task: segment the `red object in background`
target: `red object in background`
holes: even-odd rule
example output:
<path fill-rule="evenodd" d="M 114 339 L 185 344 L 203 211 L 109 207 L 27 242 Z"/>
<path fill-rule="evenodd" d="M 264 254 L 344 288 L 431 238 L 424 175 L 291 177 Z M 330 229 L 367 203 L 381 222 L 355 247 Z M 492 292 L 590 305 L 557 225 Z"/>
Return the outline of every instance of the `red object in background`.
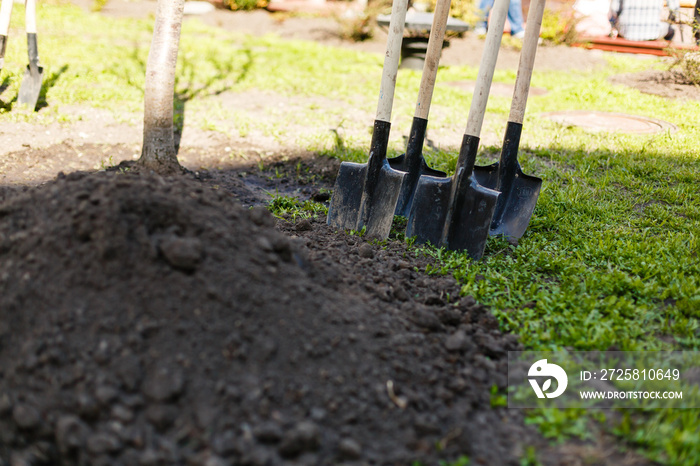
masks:
<path fill-rule="evenodd" d="M 673 50 L 681 50 L 685 51 L 692 50 L 700 50 L 700 48 L 694 45 L 680 44 L 663 40 L 649 41 L 631 41 L 618 37 L 613 39 L 607 36 L 585 37 L 584 35 L 574 46 L 585 48 L 625 53 L 646 54 L 660 56 L 673 56 Z"/>

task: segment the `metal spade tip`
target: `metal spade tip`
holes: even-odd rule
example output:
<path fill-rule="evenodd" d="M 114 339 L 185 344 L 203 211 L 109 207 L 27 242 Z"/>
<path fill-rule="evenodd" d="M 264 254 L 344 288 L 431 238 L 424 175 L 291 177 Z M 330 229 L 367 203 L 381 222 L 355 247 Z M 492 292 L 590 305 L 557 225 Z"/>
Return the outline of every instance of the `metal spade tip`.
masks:
<path fill-rule="evenodd" d="M 20 89 L 18 97 L 18 104 L 26 106 L 31 110 L 35 110 L 40 96 L 42 86 L 43 68 L 38 66 L 34 71 L 28 66 L 27 66 Z"/>
<path fill-rule="evenodd" d="M 517 159 L 520 137 L 522 130 L 522 123 L 508 122 L 499 162 L 488 166 L 474 166 L 474 175 L 480 185 L 501 192 L 495 210 L 489 234 L 493 236 L 500 235 L 517 239 L 521 238 L 527 229 L 537 201 L 542 182 L 540 178 L 524 174 L 521 169 Z"/>
<path fill-rule="evenodd" d="M 407 236 L 415 236 L 418 243 L 427 243 L 453 250 L 463 250 L 474 259 L 482 258 L 489 233 L 489 229 L 499 195 L 497 191 L 480 186 L 468 167 L 473 164 L 479 144 L 479 138 L 465 134 L 460 152 L 460 159 L 463 163 L 452 178 L 446 179 L 424 176 L 419 180 L 409 218 L 407 228 Z"/>
<path fill-rule="evenodd" d="M 342 162 L 336 181 L 329 209 L 328 224 L 343 229 L 360 230 L 365 229 L 365 234 L 370 237 L 385 239 L 389 236 L 400 189 L 405 173 L 392 169 L 386 159 L 386 154 L 390 123 L 376 120 L 368 164 Z"/>

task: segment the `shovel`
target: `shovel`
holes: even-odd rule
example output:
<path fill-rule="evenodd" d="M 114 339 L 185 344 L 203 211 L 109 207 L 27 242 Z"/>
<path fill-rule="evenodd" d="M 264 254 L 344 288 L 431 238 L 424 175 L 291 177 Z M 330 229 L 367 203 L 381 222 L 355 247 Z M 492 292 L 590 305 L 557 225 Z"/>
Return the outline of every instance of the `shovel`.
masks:
<path fill-rule="evenodd" d="M 422 155 L 422 150 L 425 138 L 431 101 L 435 85 L 437 72 L 449 15 L 450 0 L 438 0 L 433 19 L 421 80 L 415 115 L 412 122 L 406 153 L 388 160 L 391 168 L 407 173 L 401 186 L 396 208 L 395 214 L 408 217 L 417 184 L 421 175 L 427 175 L 446 178 L 446 173 L 430 168 Z"/>
<path fill-rule="evenodd" d="M 392 8 L 387 46 L 383 68 L 378 106 L 371 143 L 368 164 L 362 164 L 343 162 L 339 169 L 330 203 L 327 221 L 329 225 L 339 228 L 358 230 L 366 229 L 365 234 L 371 237 L 385 239 L 389 235 L 399 193 L 405 173 L 394 170 L 390 167 L 386 157 L 390 128 L 391 114 L 407 8 L 408 0 L 394 0 Z"/>
<path fill-rule="evenodd" d="M 43 69 L 39 64 L 36 21 L 35 0 L 26 0 L 26 25 L 29 63 L 25 72 L 18 96 L 18 103 L 27 106 L 31 111 L 35 109 L 40 95 L 43 73 Z"/>
<path fill-rule="evenodd" d="M 486 167 L 476 166 L 474 172 L 477 182 L 481 185 L 501 192 L 490 228 L 490 235 L 504 235 L 511 238 L 520 238 L 526 231 L 537 201 L 542 182 L 540 178 L 524 174 L 517 160 L 517 156 L 527 100 L 545 4 L 545 0 L 533 0 L 528 15 L 527 24 L 509 119 L 506 129 L 499 162 Z"/>
<path fill-rule="evenodd" d="M 422 176 L 419 181 L 409 215 L 406 234 L 410 237 L 415 236 L 419 243 L 431 242 L 432 244 L 454 250 L 466 250 L 469 256 L 475 259 L 480 258 L 483 254 L 496 203 L 499 195 L 497 191 L 480 186 L 472 174 L 479 143 L 479 138 L 499 50 L 509 3 L 509 0 L 496 0 L 492 13 L 491 26 L 488 31 L 468 120 L 459 155 L 455 173 L 451 178 L 443 179 L 430 176 Z"/>
<path fill-rule="evenodd" d="M 12 9 L 14 0 L 2 0 L 2 3 L 0 7 L 0 70 L 2 70 L 4 63 L 4 59 L 7 43 L 7 39 L 9 28 Z"/>

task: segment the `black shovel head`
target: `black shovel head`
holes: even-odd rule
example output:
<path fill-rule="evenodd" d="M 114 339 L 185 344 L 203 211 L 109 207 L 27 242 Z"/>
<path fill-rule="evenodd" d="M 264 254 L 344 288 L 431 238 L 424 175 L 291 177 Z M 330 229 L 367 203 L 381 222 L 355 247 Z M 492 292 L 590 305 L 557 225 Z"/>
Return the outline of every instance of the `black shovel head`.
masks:
<path fill-rule="evenodd" d="M 483 256 L 496 204 L 499 196 L 499 192 L 480 186 L 472 176 L 463 181 L 462 189 L 453 189 L 453 178 L 439 178 L 424 176 L 419 181 L 409 217 L 406 233 L 408 237 L 416 236 L 416 242 L 421 243 L 429 242 L 434 245 L 453 250 L 465 250 L 472 259 L 478 259 Z"/>
<path fill-rule="evenodd" d="M 329 208 L 328 219 L 328 224 L 334 227 L 359 231 L 365 228 L 365 233 L 368 237 L 384 239 L 388 237 L 391 230 L 395 208 L 401 186 L 405 173 L 398 172 L 390 168 L 388 163 L 385 159 L 376 176 L 376 183 L 371 183 L 367 176 L 369 165 L 345 162 L 340 166 Z M 368 182 L 375 186 L 365 186 Z"/>
<path fill-rule="evenodd" d="M 395 214 L 408 217 L 419 179 L 423 175 L 442 178 L 446 177 L 446 173 L 430 168 L 425 161 L 422 153 L 428 122 L 426 118 L 414 117 L 413 119 L 406 152 L 400 156 L 389 159 L 389 163 L 392 169 L 407 173 L 401 186 L 396 208 Z"/>
<path fill-rule="evenodd" d="M 406 153 L 399 156 L 387 159 L 392 169 L 407 173 L 402 183 L 396 207 L 395 214 L 406 217 L 409 215 L 411 205 L 415 196 L 415 192 L 418 181 L 421 176 L 428 176 L 440 178 L 446 178 L 446 173 L 429 167 L 421 155 L 417 169 L 412 170 L 407 161 Z"/>
<path fill-rule="evenodd" d="M 450 201 L 453 182 L 453 178 L 443 178 L 427 176 L 422 176 L 417 184 L 414 197 L 408 217 L 406 232 L 406 237 L 416 237 L 416 242 L 422 244 L 428 242 L 437 247 L 442 246 L 442 237 Z"/>
<path fill-rule="evenodd" d="M 452 219 L 446 226 L 446 248 L 453 250 L 466 250 L 470 257 L 474 259 L 480 259 L 483 255 L 488 237 L 496 206 L 500 192 L 481 186 L 472 175 L 464 184 L 464 188 L 458 190 L 453 203 Z"/>
<path fill-rule="evenodd" d="M 417 242 L 423 243 L 428 241 L 437 246 L 443 246 L 452 250 L 466 250 L 469 256 L 476 260 L 482 257 L 489 234 L 489 230 L 499 196 L 499 192 L 479 185 L 473 175 L 465 176 L 466 168 L 460 167 L 455 177 L 447 179 L 424 176 L 419 181 L 407 225 L 407 237 L 416 236 Z M 459 158 L 474 161 L 479 138 L 465 135 L 461 151 L 466 153 Z"/>
<path fill-rule="evenodd" d="M 35 110 L 40 94 L 42 85 L 43 69 L 41 66 L 33 67 L 27 66 L 19 92 L 18 99 L 18 104 L 27 106 L 30 110 Z"/>
<path fill-rule="evenodd" d="M 502 186 L 502 191 L 497 204 L 490 230 L 491 235 L 502 235 L 512 238 L 521 238 L 526 231 L 536 205 L 543 179 L 533 176 L 524 174 L 518 164 L 513 178 L 509 186 Z M 492 189 L 498 189 L 499 163 L 484 167 L 476 166 L 474 170 L 475 178 L 480 185 Z"/>
<path fill-rule="evenodd" d="M 339 169 L 330 203 L 327 221 L 329 225 L 339 228 L 360 231 L 365 227 L 365 234 L 370 237 L 384 239 L 389 236 L 400 189 L 405 173 L 392 170 L 386 158 L 386 154 L 390 128 L 390 123 L 382 121 L 375 121 L 368 164 L 343 162 Z"/>

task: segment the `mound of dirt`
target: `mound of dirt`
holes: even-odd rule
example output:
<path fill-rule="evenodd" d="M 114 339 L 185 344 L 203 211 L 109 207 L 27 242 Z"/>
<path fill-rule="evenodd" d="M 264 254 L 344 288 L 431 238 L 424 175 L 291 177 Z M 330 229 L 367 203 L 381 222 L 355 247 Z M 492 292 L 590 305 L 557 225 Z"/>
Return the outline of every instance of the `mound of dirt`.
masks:
<path fill-rule="evenodd" d="M 10 195 L 0 206 L 0 463 L 27 464 L 151 465 L 162 464 L 249 465 L 408 464 L 416 459 L 428 464 L 467 453 L 475 464 L 517 464 L 529 435 L 516 411 L 490 408 L 490 390 L 506 384 L 507 351 L 520 347 L 514 336 L 500 334 L 495 318 L 470 298 L 459 298 L 459 286 L 449 277 L 429 277 L 418 272 L 428 262 L 397 243 L 371 244 L 357 237 L 331 233 L 319 220 L 284 223 L 275 231 L 275 220 L 265 209 L 244 210 L 230 194 L 182 177 L 165 179 L 151 174 L 103 173 L 65 175 L 44 186 Z"/>

